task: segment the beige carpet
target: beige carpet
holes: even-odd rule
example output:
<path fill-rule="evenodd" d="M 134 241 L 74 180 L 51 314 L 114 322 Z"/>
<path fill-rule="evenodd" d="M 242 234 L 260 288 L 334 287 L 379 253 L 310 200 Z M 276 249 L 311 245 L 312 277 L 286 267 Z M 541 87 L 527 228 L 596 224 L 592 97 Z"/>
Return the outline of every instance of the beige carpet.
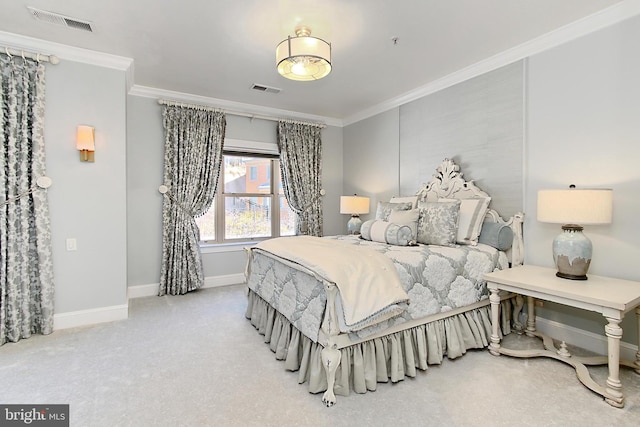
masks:
<path fill-rule="evenodd" d="M 0 403 L 70 403 L 71 426 L 483 426 L 640 426 L 640 376 L 628 369 L 622 369 L 621 376 L 627 400 L 625 408 L 616 410 L 582 385 L 571 367 L 551 359 L 520 359 L 492 356 L 486 351 L 473 351 L 456 360 L 448 360 L 398 384 L 380 384 L 376 392 L 340 398 L 334 408 L 325 408 L 321 403 L 321 396 L 309 394 L 305 385 L 297 385 L 297 374 L 285 371 L 244 316 L 246 296 L 242 285 L 203 290 L 180 297 L 150 297 L 131 300 L 128 320 L 89 327 L 58 331 L 48 336 L 37 336 L 0 347 Z M 598 382 L 606 380 L 606 366 L 589 369 Z M 518 345 L 527 338 L 510 336 L 512 343 Z"/>

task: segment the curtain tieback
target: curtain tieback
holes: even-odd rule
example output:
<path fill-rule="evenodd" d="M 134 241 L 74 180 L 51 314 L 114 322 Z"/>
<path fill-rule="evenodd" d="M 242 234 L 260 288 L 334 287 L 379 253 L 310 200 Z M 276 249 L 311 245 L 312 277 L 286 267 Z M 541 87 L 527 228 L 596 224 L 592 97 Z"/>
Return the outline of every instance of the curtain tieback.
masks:
<path fill-rule="evenodd" d="M 18 200 L 23 197 L 34 192 L 39 188 L 46 189 L 52 185 L 52 179 L 46 176 L 42 176 L 36 180 L 36 184 L 27 190 L 15 196 L 10 197 L 0 203 L 0 206 L 4 206 L 8 204 Z"/>
<path fill-rule="evenodd" d="M 161 185 L 158 189 L 159 192 L 175 205 L 182 210 L 188 215 L 191 217 L 195 217 L 195 214 L 172 196 L 169 192 L 169 188 L 165 185 Z"/>

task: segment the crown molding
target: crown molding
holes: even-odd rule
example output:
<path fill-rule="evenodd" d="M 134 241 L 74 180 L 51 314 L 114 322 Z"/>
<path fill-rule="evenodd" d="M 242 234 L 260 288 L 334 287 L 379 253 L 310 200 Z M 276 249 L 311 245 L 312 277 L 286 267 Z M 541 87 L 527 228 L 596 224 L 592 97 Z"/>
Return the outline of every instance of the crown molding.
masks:
<path fill-rule="evenodd" d="M 13 48 L 18 49 L 41 51 L 43 54 L 54 55 L 62 59 L 126 71 L 131 67 L 134 59 L 115 55 L 71 46 L 34 38 L 6 32 L 0 31 L 0 43 L 9 45 Z"/>
<path fill-rule="evenodd" d="M 108 68 L 125 71 L 126 79 L 128 88 L 133 85 L 133 59 L 106 53 L 85 49 L 21 35 L 0 31 L 0 44 L 19 50 L 26 50 L 40 52 L 44 54 L 57 56 L 60 59 Z"/>
<path fill-rule="evenodd" d="M 376 115 L 472 78 L 560 45 L 606 27 L 613 25 L 640 14 L 640 0 L 623 0 L 621 2 L 548 33 L 493 56 L 401 95 L 388 100 L 348 117 L 343 120 L 343 125 L 346 126 Z"/>
<path fill-rule="evenodd" d="M 163 99 L 195 104 L 212 107 L 248 115 L 251 116 L 262 116 L 267 117 L 299 120 L 324 123 L 329 126 L 342 127 L 343 123 L 342 120 L 333 118 L 302 113 L 298 112 L 244 103 L 180 92 L 138 85 L 134 85 L 129 91 L 129 95 L 159 99 Z"/>

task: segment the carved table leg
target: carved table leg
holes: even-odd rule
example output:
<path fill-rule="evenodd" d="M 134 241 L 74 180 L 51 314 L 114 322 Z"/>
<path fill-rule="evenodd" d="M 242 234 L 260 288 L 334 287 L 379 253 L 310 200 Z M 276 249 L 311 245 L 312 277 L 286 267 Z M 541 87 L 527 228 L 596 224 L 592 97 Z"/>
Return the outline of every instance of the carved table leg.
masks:
<path fill-rule="evenodd" d="M 499 329 L 500 303 L 500 298 L 498 294 L 499 290 L 496 288 L 490 288 L 490 298 L 492 318 L 492 332 L 490 340 L 489 350 L 491 354 L 496 356 L 500 355 L 499 348 L 500 350 L 500 337 L 498 327 Z"/>
<path fill-rule="evenodd" d="M 522 311 L 524 304 L 524 299 L 522 295 L 516 295 L 514 303 L 514 307 L 512 313 L 513 325 L 514 329 L 517 334 L 522 334 L 524 329 L 524 328 L 520 321 L 520 315 Z"/>
<path fill-rule="evenodd" d="M 605 332 L 608 339 L 608 361 L 609 375 L 606 381 L 605 395 L 605 401 L 615 407 L 622 408 L 624 405 L 624 398 L 622 392 L 622 386 L 619 377 L 620 345 L 620 341 L 622 336 L 622 329 L 619 325 L 622 319 L 607 318 L 608 323 L 605 327 Z"/>
<path fill-rule="evenodd" d="M 636 365 L 635 372 L 640 375 L 640 306 L 637 306 L 635 310 L 637 322 L 638 324 L 638 353 L 637 351 L 636 356 L 635 365 Z"/>
<path fill-rule="evenodd" d="M 536 331 L 535 312 L 534 297 L 531 296 L 527 296 L 527 320 L 526 335 L 530 337 L 534 337 L 536 335 L 532 334 Z"/>
<path fill-rule="evenodd" d="M 323 396 L 323 403 L 328 407 L 333 406 L 336 402 L 336 397 L 334 393 L 334 387 L 336 370 L 341 360 L 341 352 L 335 348 L 327 346 L 321 352 L 321 357 L 322 363 L 326 372 L 328 385 L 326 391 Z"/>

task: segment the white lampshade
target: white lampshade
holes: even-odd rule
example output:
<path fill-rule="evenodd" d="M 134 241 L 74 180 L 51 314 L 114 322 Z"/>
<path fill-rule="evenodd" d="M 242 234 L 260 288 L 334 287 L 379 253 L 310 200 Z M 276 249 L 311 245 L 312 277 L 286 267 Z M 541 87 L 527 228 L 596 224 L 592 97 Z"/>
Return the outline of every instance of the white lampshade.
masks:
<path fill-rule="evenodd" d="M 541 190 L 538 192 L 537 211 L 537 219 L 541 222 L 565 224 L 610 224 L 612 221 L 612 189 L 562 189 L 560 190 Z"/>
<path fill-rule="evenodd" d="M 94 128 L 90 126 L 82 125 L 77 126 L 76 141 L 76 147 L 78 150 L 82 150 L 95 151 L 95 145 Z"/>
<path fill-rule="evenodd" d="M 94 162 L 95 142 L 95 131 L 93 127 L 84 125 L 78 125 L 76 133 L 76 147 L 78 151 L 79 149 L 80 160 L 84 162 Z"/>
<path fill-rule="evenodd" d="M 340 201 L 340 214 L 349 214 L 354 215 L 365 214 L 369 213 L 369 209 L 370 201 L 368 197 L 355 196 L 341 196 Z"/>

